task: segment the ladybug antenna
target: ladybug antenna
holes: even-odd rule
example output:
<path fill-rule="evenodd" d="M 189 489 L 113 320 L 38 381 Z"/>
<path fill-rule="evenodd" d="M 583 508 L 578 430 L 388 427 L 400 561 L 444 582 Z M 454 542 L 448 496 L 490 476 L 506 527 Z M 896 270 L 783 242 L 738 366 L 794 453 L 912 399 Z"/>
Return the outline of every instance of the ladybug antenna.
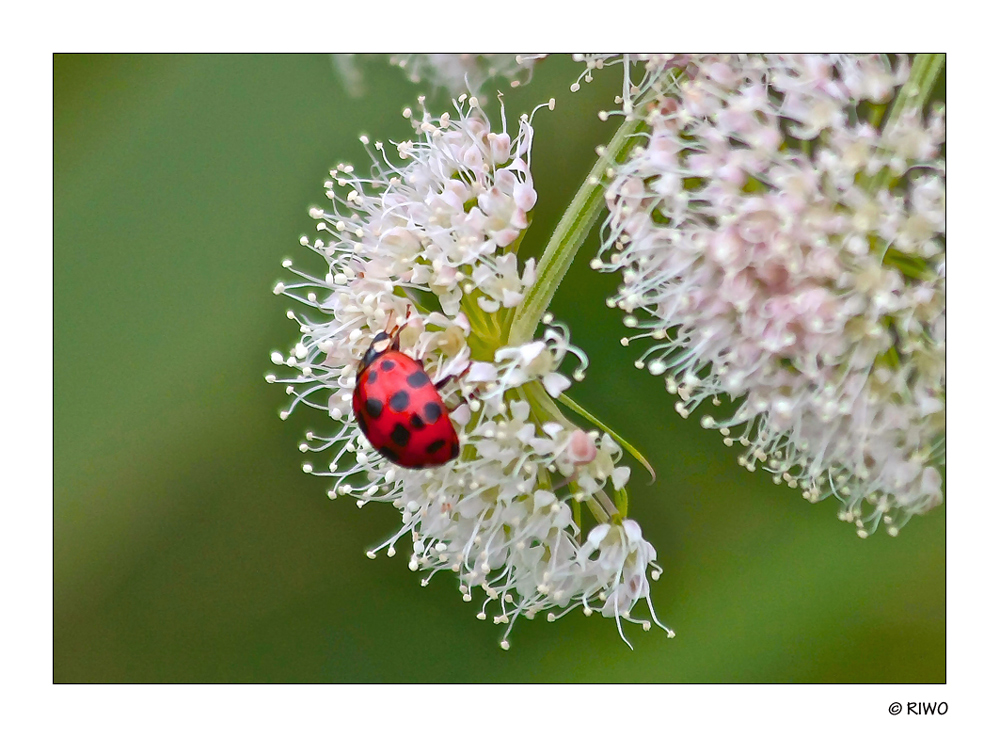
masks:
<path fill-rule="evenodd" d="M 408 322 L 411 312 L 411 305 L 407 304 L 405 317 L 401 323 L 394 325 L 394 311 L 390 311 L 387 317 L 387 326 L 389 326 L 389 331 L 388 335 L 392 340 L 392 350 L 399 350 L 400 345 L 399 338 L 399 334 L 402 329 Z"/>

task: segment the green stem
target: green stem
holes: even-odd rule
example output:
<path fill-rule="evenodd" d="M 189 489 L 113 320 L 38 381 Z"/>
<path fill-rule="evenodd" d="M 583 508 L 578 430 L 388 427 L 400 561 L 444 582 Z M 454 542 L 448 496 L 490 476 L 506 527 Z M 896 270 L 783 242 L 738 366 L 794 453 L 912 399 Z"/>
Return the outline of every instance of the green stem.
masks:
<path fill-rule="evenodd" d="M 914 60 L 909 77 L 897 94 L 890 109 L 889 115 L 882 129 L 883 135 L 890 132 L 903 112 L 913 108 L 922 109 L 933 90 L 936 80 L 944 65 L 945 54 L 917 54 Z M 867 189 L 869 193 L 874 193 L 884 188 L 892 175 L 888 167 L 884 167 L 869 181 Z"/>
<path fill-rule="evenodd" d="M 635 135 L 643 124 L 640 118 L 627 118 L 590 171 L 557 225 L 544 251 L 538 266 L 536 280 L 526 293 L 523 301 L 515 311 L 509 335 L 509 345 L 517 345 L 531 340 L 560 283 L 597 218 L 604 205 L 603 175 L 610 162 L 622 163 L 636 142 Z"/>
<path fill-rule="evenodd" d="M 627 517 L 628 509 L 628 496 L 626 488 L 624 487 L 619 490 L 615 490 L 615 504 L 618 510 L 619 515 L 623 519 Z"/>
<path fill-rule="evenodd" d="M 909 77 L 894 101 L 885 128 L 891 127 L 902 112 L 909 107 L 923 108 L 933 90 L 937 77 L 944 65 L 945 54 L 917 54 L 914 60 Z"/>
<path fill-rule="evenodd" d="M 523 395 L 535 413 L 539 422 L 539 427 L 545 422 L 553 421 L 557 422 L 565 428 L 570 429 L 577 427 L 565 418 L 553 400 L 538 381 L 533 381 L 521 386 Z"/>

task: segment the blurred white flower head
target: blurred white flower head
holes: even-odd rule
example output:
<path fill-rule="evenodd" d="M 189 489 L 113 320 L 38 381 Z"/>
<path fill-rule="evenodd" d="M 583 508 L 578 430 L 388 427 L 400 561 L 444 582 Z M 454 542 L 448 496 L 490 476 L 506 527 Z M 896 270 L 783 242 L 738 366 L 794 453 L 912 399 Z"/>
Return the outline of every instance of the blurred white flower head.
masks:
<path fill-rule="evenodd" d="M 412 83 L 425 83 L 434 89 L 440 89 L 455 97 L 461 94 L 478 94 L 489 82 L 497 86 L 502 79 L 511 88 L 516 88 L 530 82 L 536 61 L 545 58 L 545 54 L 516 55 L 512 54 L 403 54 L 388 57 L 388 62 L 402 70 Z M 385 63 L 385 57 L 381 55 L 331 54 L 332 63 L 346 91 L 353 97 L 360 97 L 365 91 L 365 74 L 362 68 L 369 62 Z"/>
<path fill-rule="evenodd" d="M 300 338 L 287 355 L 275 351 L 271 358 L 288 376 L 268 375 L 268 381 L 284 384 L 292 400 L 282 419 L 300 403 L 319 409 L 331 419 L 331 431 L 308 434 L 300 450 L 321 454 L 322 462 L 304 464 L 305 471 L 328 478 L 330 498 L 354 497 L 360 507 L 372 501 L 390 502 L 401 514 L 400 530 L 368 554 L 383 550 L 392 557 L 400 540 L 411 543 L 410 569 L 426 571 L 425 584 L 439 571 L 456 573 L 464 600 L 484 597 L 478 617 L 507 625 L 501 644 L 505 649 L 515 620 L 547 611 L 550 621 L 577 607 L 612 618 L 651 625 L 631 612 L 640 599 L 650 605 L 647 571 L 659 572 L 653 548 L 612 500 L 628 480 L 629 468 L 621 464 L 622 450 L 610 436 L 579 430 L 559 412 L 552 400 L 572 384 L 562 372 L 565 358 L 575 356 L 574 379 L 582 379 L 587 357 L 569 342 L 568 330 L 545 316 L 541 339 L 510 345 L 507 339 L 512 314 L 536 276 L 532 259 L 520 265 L 516 250 L 536 199 L 530 168 L 532 128 L 529 116 L 521 116 L 516 134 L 509 133 L 501 107 L 502 128 L 494 131 L 475 97 L 457 100 L 455 115 L 405 112 L 417 136 L 393 145 L 396 157 L 390 157 L 382 143 L 362 139 L 373 163 L 367 176 L 344 164 L 336 166 L 326 184 L 331 206 L 312 210 L 320 236 L 301 243 L 325 259 L 327 270 L 317 278 L 284 263 L 297 279 L 274 289 L 304 306 L 287 314 L 299 324 Z M 351 401 L 358 365 L 375 334 L 398 326 L 402 351 L 420 360 L 433 382 L 454 376 L 440 391 L 459 430 L 459 458 L 435 469 L 411 470 L 391 464 L 371 447 L 352 416 Z M 589 536 L 580 512 L 586 510 L 591 521 Z"/>
<path fill-rule="evenodd" d="M 425 82 L 444 89 L 454 96 L 464 93 L 478 93 L 487 81 L 504 78 L 511 88 L 515 88 L 530 81 L 535 61 L 545 55 L 485 54 L 410 54 L 391 57 L 390 62 L 402 69 L 413 83 Z"/>
<path fill-rule="evenodd" d="M 644 140 L 614 172 L 606 193 L 609 211 L 595 268 L 620 272 L 623 281 L 611 304 L 626 311 L 625 325 L 652 343 L 635 365 L 666 377 L 666 388 L 678 396 L 677 411 L 685 417 L 704 401 L 739 400 L 737 408 L 702 416 L 701 425 L 721 431 L 726 443 L 746 446 L 740 461 L 749 471 L 761 466 L 814 502 L 832 494 L 842 501 L 842 514 L 864 538 L 882 523 L 893 536 L 912 514 L 925 512 L 941 502 L 945 396 L 944 110 L 938 106 L 926 114 L 911 98 L 909 61 L 904 57 L 810 55 L 806 56 L 646 57 L 641 83 L 625 82 L 621 101 L 624 114 L 643 117 L 648 129 Z M 588 71 L 616 60 L 587 57 Z"/>

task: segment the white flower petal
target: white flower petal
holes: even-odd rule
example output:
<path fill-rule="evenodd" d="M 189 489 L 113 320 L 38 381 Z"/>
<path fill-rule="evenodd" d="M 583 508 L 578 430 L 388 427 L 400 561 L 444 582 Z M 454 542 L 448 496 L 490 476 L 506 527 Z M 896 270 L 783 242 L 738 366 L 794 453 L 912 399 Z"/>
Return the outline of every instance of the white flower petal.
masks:
<path fill-rule="evenodd" d="M 616 490 L 621 490 L 627 483 L 630 477 L 631 471 L 630 467 L 626 466 L 622 466 L 617 468 L 611 473 L 611 478 L 613 485 Z"/>
<path fill-rule="evenodd" d="M 497 371 L 495 366 L 491 363 L 474 361 L 470 365 L 466 378 L 471 382 L 478 383 L 485 383 L 497 380 Z"/>
<path fill-rule="evenodd" d="M 553 372 L 544 376 L 542 380 L 543 385 L 548 394 L 553 397 L 558 397 L 560 394 L 571 386 L 571 381 L 562 375 Z"/>

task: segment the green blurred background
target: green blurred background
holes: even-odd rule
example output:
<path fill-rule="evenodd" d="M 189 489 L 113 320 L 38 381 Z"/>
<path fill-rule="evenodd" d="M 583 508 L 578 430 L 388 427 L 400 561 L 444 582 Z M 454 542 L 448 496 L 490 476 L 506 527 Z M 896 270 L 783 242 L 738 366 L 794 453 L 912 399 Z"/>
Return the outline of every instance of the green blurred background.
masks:
<path fill-rule="evenodd" d="M 613 621 L 574 613 L 557 623 L 519 621 L 508 653 L 497 647 L 503 628 L 475 619 L 479 604 L 463 603 L 453 582 L 441 575 L 424 589 L 402 555 L 369 561 L 363 553 L 399 526 L 394 508 L 327 500 L 323 480 L 303 475 L 297 445 L 305 429 L 326 427 L 323 415 L 304 407 L 283 424 L 276 415 L 286 398 L 279 387 L 264 383 L 271 349 L 288 350 L 297 332 L 283 314 L 293 303 L 270 293 L 285 256 L 318 270 L 297 241 L 314 230 L 307 207 L 324 203 L 322 181 L 339 161 L 366 162 L 357 135 L 399 140 L 411 130 L 399 112 L 422 92 L 382 59 L 362 59 L 366 90 L 360 98 L 348 97 L 329 56 L 56 56 L 54 61 L 55 245 L 55 532 L 54 677 L 57 682 L 940 682 L 945 680 L 945 511 L 912 520 L 897 540 L 880 533 L 863 542 L 837 517 L 835 501 L 809 505 L 795 492 L 742 469 L 717 435 L 677 416 L 660 381 L 630 366 L 643 347 L 621 348 L 620 314 L 603 306 L 616 278 L 587 269 L 596 242 L 589 241 L 552 305 L 593 364 L 573 397 L 638 444 L 658 471 L 652 487 L 640 468 L 634 472 L 629 509 L 657 550 L 665 575 L 651 587 L 659 618 L 677 631 L 677 638 L 629 627 L 634 653 L 619 640 Z M 537 114 L 533 169 L 539 200 L 524 251 L 537 253 L 613 126 L 594 114 L 620 90 L 619 70 L 604 71 L 578 94 L 567 91 L 580 70 L 567 57 L 553 57 L 540 64 L 530 85 L 504 94 L 509 119 L 556 95 L 557 108 Z"/>

